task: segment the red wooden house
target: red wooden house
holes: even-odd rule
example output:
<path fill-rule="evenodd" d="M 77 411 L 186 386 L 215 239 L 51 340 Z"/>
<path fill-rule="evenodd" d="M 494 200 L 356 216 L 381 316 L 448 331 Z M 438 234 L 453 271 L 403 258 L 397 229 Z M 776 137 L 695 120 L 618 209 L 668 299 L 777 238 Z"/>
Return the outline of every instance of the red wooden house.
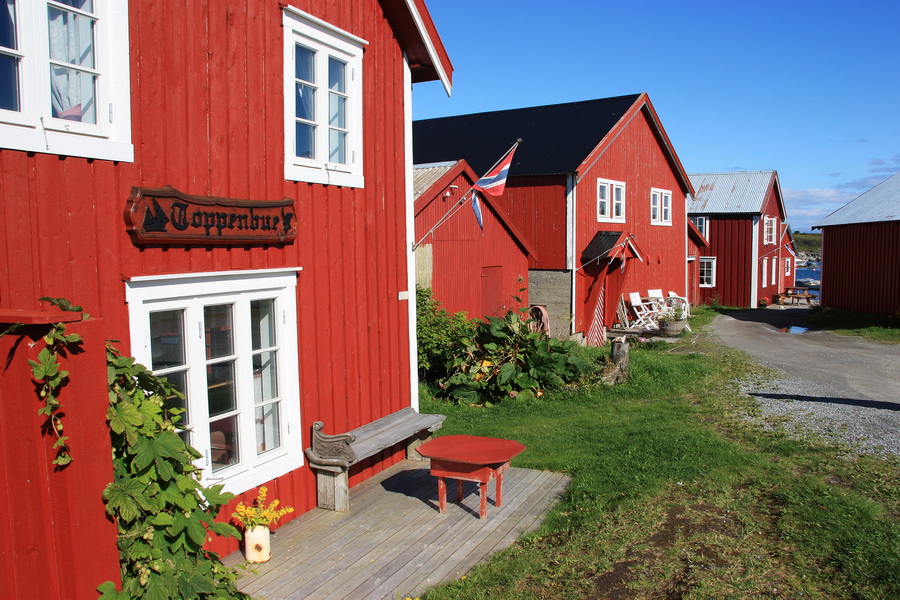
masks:
<path fill-rule="evenodd" d="M 250 502 L 261 484 L 298 514 L 316 506 L 315 477 L 303 458 L 313 421 L 322 420 L 330 433 L 346 431 L 417 403 L 413 336 L 411 83 L 438 79 L 449 90 L 452 68 L 423 1 L 369 0 L 354 3 L 307 0 L 244 0 L 229 3 L 10 0 L 0 18 L 0 321 L 26 323 L 25 336 L 0 337 L 4 368 L 0 373 L 0 477 L 6 491 L 1 500 L 0 588 L 8 598 L 96 598 L 96 585 L 119 576 L 116 528 L 106 517 L 100 491 L 113 478 L 106 412 L 105 339 L 186 390 L 190 442 L 203 454 L 204 484 L 218 483 Z M 61 395 L 74 463 L 54 472 L 52 440 L 42 433 L 35 388 L 26 360 L 36 352 L 29 343 L 61 316 L 37 300 L 41 296 L 63 297 L 83 306 L 92 318 L 70 326 L 86 336 L 84 351 L 66 362 L 72 379 Z M 351 485 L 402 458 L 401 450 L 385 452 L 350 471 Z M 236 550 L 236 542 L 217 541 L 214 551 Z"/>
<path fill-rule="evenodd" d="M 826 217 L 813 227 L 822 230 L 822 257 L 821 302 L 823 306 L 883 316 L 895 319 L 900 318 L 900 174 L 895 174 Z"/>
<path fill-rule="evenodd" d="M 756 307 L 764 297 L 768 303 L 793 284 L 793 264 L 795 255 L 789 230 L 786 226 L 786 213 L 776 170 L 750 172 L 707 173 L 690 175 L 695 193 L 687 212 L 709 244 L 708 253 L 699 258 L 699 285 L 702 303 L 708 304 L 716 301 L 723 305 L 743 308 Z"/>
<path fill-rule="evenodd" d="M 687 224 L 685 199 L 693 188 L 647 94 L 640 94 L 587 101 L 425 120 L 414 122 L 414 158 L 417 163 L 465 158 L 478 173 L 487 170 L 518 137 L 522 139 L 512 163 L 505 193 L 499 202 L 536 250 L 530 259 L 529 302 L 547 307 L 554 332 L 581 334 L 614 324 L 619 300 L 630 292 L 647 293 L 650 288 L 672 291 L 682 296 L 687 292 Z"/>
<path fill-rule="evenodd" d="M 502 208 L 488 195 L 478 194 L 483 228 L 479 225 L 468 193 L 478 177 L 464 160 L 414 166 L 415 219 L 416 240 L 421 242 L 416 249 L 416 285 L 432 289 L 434 297 L 451 313 L 466 311 L 470 317 L 503 316 L 509 310 L 519 308 L 516 296 L 527 306 L 527 289 L 528 257 L 535 252 Z"/>

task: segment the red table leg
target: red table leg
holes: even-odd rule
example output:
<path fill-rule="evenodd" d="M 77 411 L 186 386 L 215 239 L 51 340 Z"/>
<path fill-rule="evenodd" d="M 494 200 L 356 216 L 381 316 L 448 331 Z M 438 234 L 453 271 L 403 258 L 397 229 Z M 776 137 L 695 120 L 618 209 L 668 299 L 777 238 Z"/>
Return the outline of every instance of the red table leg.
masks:
<path fill-rule="evenodd" d="M 457 483 L 457 502 L 462 502 L 464 497 L 464 481 L 458 478 Z"/>
<path fill-rule="evenodd" d="M 502 506 L 502 491 L 503 471 L 499 471 L 496 477 L 496 505 L 498 508 Z"/>
<path fill-rule="evenodd" d="M 443 514 L 446 510 L 446 483 L 444 477 L 438 477 L 438 485 L 439 507 L 439 512 Z"/>
<path fill-rule="evenodd" d="M 487 505 L 487 483 L 482 481 L 479 485 L 480 509 L 480 519 L 482 520 L 486 519 Z"/>

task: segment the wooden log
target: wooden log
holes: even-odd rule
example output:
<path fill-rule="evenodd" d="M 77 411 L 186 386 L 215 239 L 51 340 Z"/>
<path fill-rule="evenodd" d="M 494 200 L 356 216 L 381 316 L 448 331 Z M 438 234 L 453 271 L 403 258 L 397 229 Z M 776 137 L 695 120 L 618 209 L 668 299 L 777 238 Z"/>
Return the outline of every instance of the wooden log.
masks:
<path fill-rule="evenodd" d="M 601 380 L 608 385 L 613 385 L 621 383 L 627 380 L 629 374 L 630 364 L 630 345 L 625 341 L 613 341 L 611 347 L 610 362 L 603 370 L 601 374 Z"/>

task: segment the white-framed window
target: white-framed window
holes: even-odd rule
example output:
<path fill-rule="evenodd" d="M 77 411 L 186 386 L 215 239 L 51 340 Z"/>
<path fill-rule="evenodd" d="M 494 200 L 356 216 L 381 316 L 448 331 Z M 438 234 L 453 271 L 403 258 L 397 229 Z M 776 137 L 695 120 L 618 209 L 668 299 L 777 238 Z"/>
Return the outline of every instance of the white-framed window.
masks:
<path fill-rule="evenodd" d="M 651 224 L 658 225 L 672 225 L 672 191 L 653 188 L 652 187 L 650 192 L 651 200 Z"/>
<path fill-rule="evenodd" d="M 715 287 L 716 283 L 716 257 L 699 257 L 699 287 Z"/>
<path fill-rule="evenodd" d="M 764 217 L 764 245 L 772 245 L 776 244 L 776 234 L 778 226 L 778 217 Z"/>
<path fill-rule="evenodd" d="M 0 6 L 0 148 L 118 161 L 132 161 L 128 24 L 128 0 L 4 0 L 4 6 Z"/>
<path fill-rule="evenodd" d="M 790 276 L 791 274 L 792 263 L 790 258 L 785 258 L 784 261 L 784 275 L 786 276 Z"/>
<path fill-rule="evenodd" d="M 768 258 L 762 258 L 761 277 L 761 283 L 762 287 L 768 287 L 768 282 L 767 278 L 768 274 Z"/>
<path fill-rule="evenodd" d="M 771 279 L 772 285 L 777 285 L 778 265 L 778 259 L 773 256 L 771 263 Z"/>
<path fill-rule="evenodd" d="M 367 42 L 292 7 L 284 7 L 283 12 L 284 44 L 284 104 L 285 178 L 289 180 L 363 188 L 363 49 Z"/>
<path fill-rule="evenodd" d="M 709 217 L 705 216 L 694 216 L 689 218 L 694 224 L 706 240 L 709 241 Z"/>
<path fill-rule="evenodd" d="M 625 209 L 626 185 L 624 182 L 602 179 L 597 178 L 597 222 L 625 222 Z"/>
<path fill-rule="evenodd" d="M 158 375 L 165 377 L 186 395 L 182 423 L 186 440 L 203 455 L 195 464 L 202 469 L 204 485 L 223 483 L 227 491 L 238 494 L 302 466 L 296 299 L 297 269 L 266 270 L 137 277 L 126 282 L 126 299 L 129 305 L 131 349 L 137 360 Z"/>

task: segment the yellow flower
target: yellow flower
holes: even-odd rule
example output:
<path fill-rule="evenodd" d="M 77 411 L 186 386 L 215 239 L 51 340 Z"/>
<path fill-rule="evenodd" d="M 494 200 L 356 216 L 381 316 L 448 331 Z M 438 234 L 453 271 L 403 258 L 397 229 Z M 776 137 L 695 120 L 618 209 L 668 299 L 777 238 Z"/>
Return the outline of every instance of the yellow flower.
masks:
<path fill-rule="evenodd" d="M 241 524 L 248 528 L 256 526 L 267 526 L 275 522 L 287 513 L 295 512 L 292 507 L 278 508 L 280 501 L 276 499 L 266 506 L 267 487 L 263 486 L 259 490 L 257 498 L 252 505 L 244 505 L 242 502 L 237 505 L 233 514 L 233 518 Z"/>

